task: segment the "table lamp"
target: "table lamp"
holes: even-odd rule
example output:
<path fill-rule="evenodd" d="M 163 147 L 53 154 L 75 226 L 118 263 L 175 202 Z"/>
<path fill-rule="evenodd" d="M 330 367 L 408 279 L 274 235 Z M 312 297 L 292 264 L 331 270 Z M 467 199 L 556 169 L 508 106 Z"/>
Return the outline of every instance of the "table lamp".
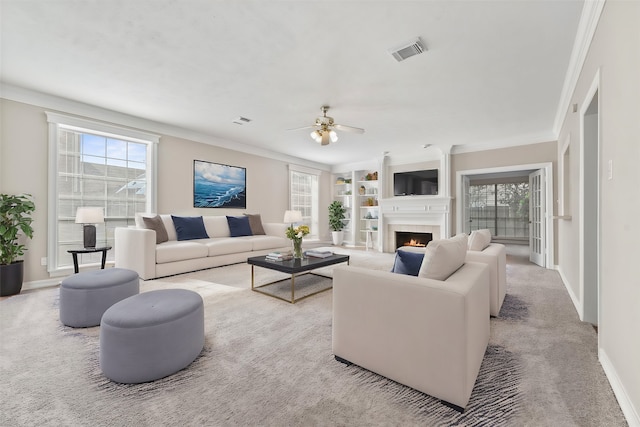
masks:
<path fill-rule="evenodd" d="M 99 207 L 78 207 L 76 214 L 75 223 L 79 224 L 83 224 L 83 239 L 85 248 L 95 248 L 96 244 L 96 229 L 95 224 L 104 222 L 103 208 Z"/>
<path fill-rule="evenodd" d="M 291 224 L 291 227 L 293 227 L 293 223 L 300 222 L 303 220 L 301 211 L 287 210 L 286 212 L 285 210 L 284 218 L 283 222 Z"/>

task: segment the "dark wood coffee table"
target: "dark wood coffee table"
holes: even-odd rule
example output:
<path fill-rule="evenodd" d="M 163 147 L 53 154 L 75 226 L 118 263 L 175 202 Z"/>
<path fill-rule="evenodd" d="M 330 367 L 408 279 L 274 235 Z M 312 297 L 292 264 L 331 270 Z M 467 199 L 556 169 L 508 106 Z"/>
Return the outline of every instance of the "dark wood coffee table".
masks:
<path fill-rule="evenodd" d="M 325 258 L 315 258 L 311 257 L 284 261 L 275 261 L 267 260 L 264 256 L 252 257 L 247 259 L 247 263 L 251 265 L 251 290 L 288 302 L 293 303 L 333 288 L 331 286 L 296 299 L 295 298 L 295 277 L 304 274 L 316 274 L 311 272 L 311 270 L 346 262 L 349 265 L 349 255 L 344 255 L 335 254 Z M 266 292 L 260 289 L 266 286 L 272 285 L 283 280 L 277 280 L 263 285 L 255 286 L 255 280 L 254 267 L 256 266 L 291 274 L 291 299 L 289 300 Z"/>

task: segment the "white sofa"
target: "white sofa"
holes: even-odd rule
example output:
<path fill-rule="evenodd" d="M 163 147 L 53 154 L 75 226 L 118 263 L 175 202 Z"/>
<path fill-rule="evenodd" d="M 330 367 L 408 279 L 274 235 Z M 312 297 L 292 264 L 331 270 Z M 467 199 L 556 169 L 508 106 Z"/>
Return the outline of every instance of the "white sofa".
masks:
<path fill-rule="evenodd" d="M 489 341 L 489 269 L 485 264 L 467 262 L 444 281 L 349 266 L 336 267 L 333 276 L 333 352 L 337 360 L 352 363 L 442 400 L 462 412 L 469 400 Z"/>
<path fill-rule="evenodd" d="M 179 241 L 171 215 L 160 215 L 167 233 L 168 241 L 156 244 L 156 231 L 145 228 L 141 217 L 137 214 L 135 227 L 119 227 L 115 229 L 115 267 L 135 270 L 141 278 L 145 280 L 246 261 L 247 257 L 264 255 L 273 251 L 291 249 L 291 242 L 285 236 L 287 224 L 281 223 L 263 223 L 264 235 L 232 237 L 227 221 L 226 216 L 202 216 L 208 239 L 185 240 Z"/>

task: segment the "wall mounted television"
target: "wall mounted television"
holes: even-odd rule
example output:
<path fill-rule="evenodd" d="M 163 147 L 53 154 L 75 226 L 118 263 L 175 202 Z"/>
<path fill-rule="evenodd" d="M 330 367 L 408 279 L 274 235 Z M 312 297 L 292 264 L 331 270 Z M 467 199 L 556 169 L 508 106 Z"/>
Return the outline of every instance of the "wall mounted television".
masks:
<path fill-rule="evenodd" d="M 394 173 L 393 183 L 394 189 L 394 196 L 423 195 L 438 195 L 438 169 L 432 169 L 430 170 L 423 170 L 403 172 L 398 172 Z"/>

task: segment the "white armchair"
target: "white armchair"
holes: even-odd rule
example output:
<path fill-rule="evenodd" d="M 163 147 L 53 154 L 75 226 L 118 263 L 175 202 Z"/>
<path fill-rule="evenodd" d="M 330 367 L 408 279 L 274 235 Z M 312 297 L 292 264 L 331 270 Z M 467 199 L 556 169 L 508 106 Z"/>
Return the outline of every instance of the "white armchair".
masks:
<path fill-rule="evenodd" d="M 485 264 L 467 262 L 444 280 L 438 280 L 348 266 L 337 267 L 333 273 L 333 353 L 339 361 L 352 363 L 442 400 L 450 406 L 462 411 L 469 401 L 489 340 L 489 269 Z"/>
<path fill-rule="evenodd" d="M 500 310 L 506 295 L 506 249 L 504 245 L 496 243 L 490 243 L 487 247 L 480 251 L 474 251 L 470 250 L 467 252 L 466 261 L 483 263 L 489 266 L 490 270 L 490 316 L 498 317 Z"/>
<path fill-rule="evenodd" d="M 499 313 L 506 294 L 506 249 L 504 245 L 496 243 L 491 243 L 491 233 L 489 229 L 473 230 L 468 240 L 468 249 L 466 261 L 480 262 L 487 264 L 490 268 L 490 285 L 491 289 L 490 302 L 490 312 L 491 316 L 497 317 Z"/>

